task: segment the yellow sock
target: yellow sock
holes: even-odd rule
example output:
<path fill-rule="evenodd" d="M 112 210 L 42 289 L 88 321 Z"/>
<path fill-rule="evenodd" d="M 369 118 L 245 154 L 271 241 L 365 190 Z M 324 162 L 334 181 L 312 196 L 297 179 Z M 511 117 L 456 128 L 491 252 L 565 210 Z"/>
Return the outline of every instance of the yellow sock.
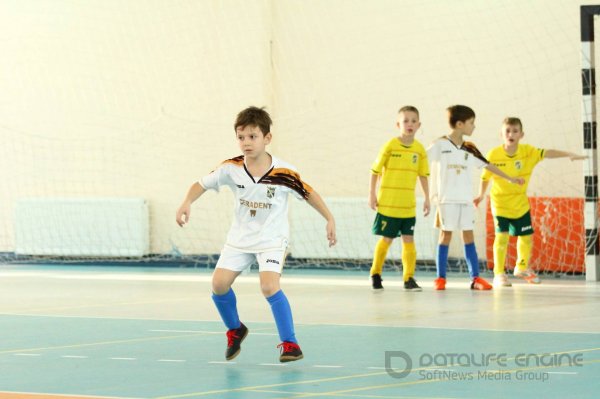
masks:
<path fill-rule="evenodd" d="M 403 278 L 405 283 L 409 278 L 414 276 L 416 265 L 416 259 L 417 255 L 414 242 L 406 243 L 408 242 L 402 242 L 402 252 L 403 274 Z"/>
<path fill-rule="evenodd" d="M 382 237 L 377 243 L 375 247 L 373 260 L 372 265 L 370 272 L 370 275 L 378 274 L 381 275 L 382 273 L 383 265 L 389 248 L 391 243 L 386 242 Z"/>
<path fill-rule="evenodd" d="M 526 235 L 524 236 L 519 236 L 517 242 L 517 257 L 518 255 L 517 267 L 521 270 L 526 270 L 528 267 L 528 263 L 530 258 L 532 247 L 532 235 Z"/>
<path fill-rule="evenodd" d="M 500 275 L 505 273 L 505 262 L 508 248 L 509 238 L 509 233 L 500 233 L 496 232 L 493 247 L 494 269 L 494 275 Z"/>

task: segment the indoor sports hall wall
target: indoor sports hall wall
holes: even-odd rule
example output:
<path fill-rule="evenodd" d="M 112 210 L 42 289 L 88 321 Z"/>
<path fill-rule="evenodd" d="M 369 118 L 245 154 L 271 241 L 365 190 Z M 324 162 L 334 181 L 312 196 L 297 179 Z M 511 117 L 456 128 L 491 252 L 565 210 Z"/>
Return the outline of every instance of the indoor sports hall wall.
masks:
<path fill-rule="evenodd" d="M 412 1 L 285 0 L 275 1 L 60 1 L 4 0 L 0 14 L 0 50 L 3 55 L 0 72 L 0 252 L 11 253 L 15 248 L 14 215 L 17 200 L 32 197 L 88 198 L 138 197 L 148 200 L 150 212 L 150 253 L 218 253 L 229 224 L 230 194 L 208 194 L 194 207 L 191 225 L 181 230 L 174 222 L 174 214 L 191 182 L 213 169 L 221 160 L 238 154 L 232 127 L 236 112 L 249 105 L 266 106 L 274 118 L 272 153 L 296 165 L 304 178 L 325 197 L 366 198 L 370 165 L 382 144 L 395 134 L 395 113 L 401 105 L 412 104 L 420 108 L 422 124 L 418 137 L 425 145 L 447 132 L 444 109 L 458 102 L 475 108 L 477 128 L 472 139 L 483 152 L 500 144 L 500 121 L 507 115 L 522 117 L 526 135 L 524 141 L 537 146 L 582 152 L 579 6 L 593 1 L 502 0 Z M 529 195 L 548 197 L 583 197 L 582 165 L 565 160 L 548 160 L 536 168 Z M 476 234 L 478 247 L 485 246 L 485 210 L 481 207 Z M 450 254 L 462 256 L 457 239 Z"/>

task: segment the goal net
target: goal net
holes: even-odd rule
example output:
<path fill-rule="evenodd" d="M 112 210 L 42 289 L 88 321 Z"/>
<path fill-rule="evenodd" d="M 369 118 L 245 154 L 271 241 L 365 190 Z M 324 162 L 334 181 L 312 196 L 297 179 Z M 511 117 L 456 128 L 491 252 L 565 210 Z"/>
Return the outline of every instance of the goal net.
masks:
<path fill-rule="evenodd" d="M 376 239 L 369 230 L 375 213 L 366 206 L 370 167 L 383 143 L 400 133 L 395 125 L 397 109 L 406 104 L 418 107 L 423 125 L 415 137 L 426 146 L 449 130 L 444 109 L 455 103 L 470 105 L 477 113 L 476 129 L 471 139 L 483 153 L 501 144 L 500 126 L 504 116 L 519 116 L 524 124 L 525 144 L 582 153 L 579 2 L 466 1 L 454 2 L 424 1 L 229 1 L 217 2 L 60 1 L 49 3 L 26 1 L 5 3 L 0 14 L 2 62 L 0 105 L 0 262 L 151 261 L 199 266 L 214 266 L 231 222 L 233 199 L 230 191 L 209 192 L 192 206 L 191 222 L 182 229 L 175 222 L 175 213 L 190 185 L 226 159 L 239 155 L 233 129 L 235 114 L 249 105 L 265 106 L 274 119 L 272 153 L 296 166 L 302 177 L 323 196 L 336 217 L 339 245 L 328 249 L 324 221 L 308 204 L 291 200 L 291 267 L 368 268 Z M 581 161 L 545 160 L 536 167 L 529 189 L 536 233 L 532 266 L 541 272 L 584 273 L 583 180 Z M 437 238 L 432 219 L 421 216 L 422 194 L 417 186 L 419 200 L 416 236 L 419 268 L 432 268 Z M 491 218 L 481 204 L 475 231 L 480 260 L 491 262 Z M 463 270 L 461 241 L 456 234 L 449 254 Z M 399 241 L 392 246 L 388 259 L 391 268 L 401 269 Z M 515 265 L 510 251 L 507 266 Z M 475 194 L 479 176 L 473 176 Z"/>

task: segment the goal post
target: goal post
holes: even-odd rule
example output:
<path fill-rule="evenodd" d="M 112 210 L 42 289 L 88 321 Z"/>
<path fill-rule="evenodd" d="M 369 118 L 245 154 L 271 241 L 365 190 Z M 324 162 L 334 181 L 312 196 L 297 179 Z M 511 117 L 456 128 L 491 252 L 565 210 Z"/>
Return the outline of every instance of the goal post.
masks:
<path fill-rule="evenodd" d="M 584 152 L 588 157 L 584 164 L 585 196 L 584 215 L 586 246 L 586 257 L 585 261 L 586 275 L 586 281 L 600 281 L 600 244 L 598 238 L 598 188 L 597 121 L 595 65 L 595 51 L 594 24 L 595 16 L 600 14 L 600 5 L 581 6 L 581 25 L 582 65 L 582 111 L 583 133 Z"/>

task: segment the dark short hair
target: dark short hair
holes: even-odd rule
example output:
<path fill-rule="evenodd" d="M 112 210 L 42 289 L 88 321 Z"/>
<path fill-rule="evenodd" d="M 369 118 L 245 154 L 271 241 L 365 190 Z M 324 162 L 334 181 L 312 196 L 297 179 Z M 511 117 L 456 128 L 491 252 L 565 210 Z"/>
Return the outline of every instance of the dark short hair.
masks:
<path fill-rule="evenodd" d="M 474 110 L 467 106 L 463 105 L 454 105 L 447 108 L 448 117 L 448 121 L 451 127 L 454 128 L 458 122 L 463 122 L 463 123 L 472 118 L 475 118 L 475 114 Z"/>
<path fill-rule="evenodd" d="M 523 126 L 521 121 L 519 118 L 515 117 L 506 117 L 503 121 L 503 125 L 519 126 L 520 130 L 523 130 Z"/>
<path fill-rule="evenodd" d="M 417 108 L 413 106 L 409 105 L 405 106 L 404 106 L 399 109 L 398 113 L 409 112 L 413 112 L 417 114 L 417 116 L 419 116 L 419 112 Z"/>
<path fill-rule="evenodd" d="M 255 106 L 251 106 L 238 113 L 234 125 L 234 129 L 236 132 L 238 127 L 244 128 L 247 126 L 255 126 L 259 128 L 264 135 L 270 132 L 270 127 L 272 124 L 272 120 L 269 114 L 264 108 L 260 108 Z"/>

